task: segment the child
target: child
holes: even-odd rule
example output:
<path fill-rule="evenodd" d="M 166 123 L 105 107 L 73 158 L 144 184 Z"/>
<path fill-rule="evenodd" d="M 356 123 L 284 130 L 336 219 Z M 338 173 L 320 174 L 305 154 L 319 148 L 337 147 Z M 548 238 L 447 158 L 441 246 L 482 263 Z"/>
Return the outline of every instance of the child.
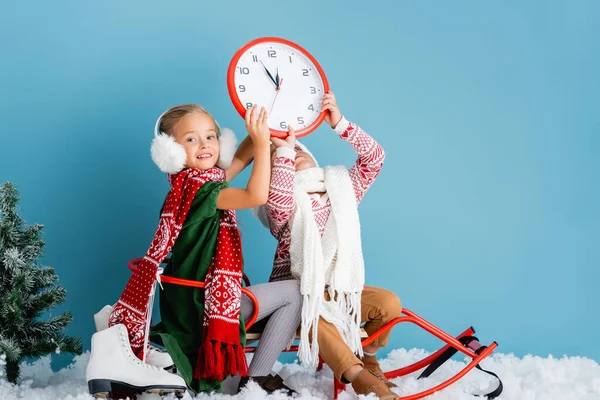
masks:
<path fill-rule="evenodd" d="M 123 383 L 137 390 L 154 390 L 162 393 L 185 390 L 185 384 L 195 391 L 219 389 L 220 381 L 231 374 L 247 375 L 247 367 L 244 349 L 245 328 L 240 317 L 242 262 L 241 243 L 234 210 L 255 207 L 266 202 L 269 180 L 269 133 L 266 108 L 262 108 L 258 116 L 256 106 L 246 113 L 246 125 L 252 144 L 247 140 L 241 145 L 236 157 L 226 170 L 215 166 L 227 167 L 220 157 L 221 148 L 220 128 L 210 113 L 198 105 L 182 105 L 170 109 L 159 118 L 152 148 L 153 159 L 163 172 L 169 173 L 170 190 L 164 203 L 158 228 L 149 250 L 130 279 L 121 297 L 110 314 L 109 328 L 95 334 L 92 340 L 92 353 L 86 374 L 91 394 L 109 391 L 112 383 Z M 159 265 L 169 253 L 173 253 L 165 271 L 169 276 L 204 281 L 206 285 L 205 291 L 166 284 L 161 295 L 161 323 L 157 332 L 186 383 L 178 376 L 141 362 L 147 351 L 154 284 L 160 277 Z M 240 172 L 252 159 L 254 155 L 254 166 L 246 189 L 229 188 L 227 182 Z M 114 348 L 120 345 L 121 353 Z"/>
<path fill-rule="evenodd" d="M 379 398 L 392 399 L 398 397 L 388 388 L 396 386 L 384 377 L 375 356 L 378 347 L 384 346 L 389 337 L 389 332 L 362 350 L 360 336 L 360 323 L 366 322 L 364 329 L 370 334 L 401 314 L 401 303 L 396 295 L 384 289 L 364 286 L 364 271 L 357 206 L 379 173 L 386 155 L 379 144 L 356 125 L 347 121 L 339 111 L 334 95 L 330 92 L 323 97 L 322 110 L 328 110 L 326 121 L 342 139 L 350 143 L 358 154 L 357 162 L 349 170 L 344 167 L 331 167 L 319 168 L 316 160 L 304 146 L 296 142 L 292 131 L 286 140 L 273 138 L 272 173 L 269 197 L 266 205 L 258 209 L 258 216 L 279 242 L 270 281 L 301 279 L 301 292 L 304 298 L 299 355 L 302 363 L 315 366 L 320 355 L 333 371 L 336 378 L 351 383 L 357 394 L 375 393 Z"/>

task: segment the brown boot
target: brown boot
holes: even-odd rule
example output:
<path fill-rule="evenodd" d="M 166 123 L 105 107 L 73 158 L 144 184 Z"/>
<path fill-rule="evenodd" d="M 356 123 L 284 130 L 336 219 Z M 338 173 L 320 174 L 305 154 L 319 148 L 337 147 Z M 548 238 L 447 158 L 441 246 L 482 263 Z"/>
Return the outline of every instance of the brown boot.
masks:
<path fill-rule="evenodd" d="M 372 374 L 376 376 L 384 383 L 385 383 L 388 388 L 392 388 L 397 387 L 397 385 L 388 380 L 384 375 L 376 358 L 376 356 L 369 356 L 365 355 L 361 360 L 364 364 L 364 368 L 371 372 Z"/>
<path fill-rule="evenodd" d="M 362 369 L 356 376 L 351 384 L 357 395 L 367 395 L 371 393 L 375 394 L 380 400 L 396 400 L 400 398 L 395 394 L 376 376 L 366 369 Z"/>
<path fill-rule="evenodd" d="M 292 396 L 297 393 L 292 389 L 286 386 L 283 382 L 283 378 L 277 374 L 274 376 L 270 374 L 267 376 L 243 377 L 240 381 L 238 387 L 238 393 L 245 387 L 250 380 L 254 381 L 263 389 L 269 394 L 270 394 L 276 391 L 283 390 L 288 396 Z"/>

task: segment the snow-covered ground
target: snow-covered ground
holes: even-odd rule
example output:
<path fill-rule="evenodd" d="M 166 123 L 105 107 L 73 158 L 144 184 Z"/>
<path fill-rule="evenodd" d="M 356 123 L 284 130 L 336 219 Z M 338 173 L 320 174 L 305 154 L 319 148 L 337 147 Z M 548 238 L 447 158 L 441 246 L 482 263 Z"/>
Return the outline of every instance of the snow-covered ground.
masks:
<path fill-rule="evenodd" d="M 512 355 L 497 354 L 482 363 L 482 367 L 494 371 L 502 378 L 505 390 L 499 400 L 600 400 L 600 367 L 598 363 L 590 359 L 580 357 L 544 358 L 533 356 L 518 358 Z M 87 353 L 76 358 L 71 366 L 55 373 L 51 370 L 49 357 L 44 358 L 31 365 L 24 365 L 20 384 L 16 386 L 9 384 L 0 376 L 0 400 L 18 399 L 47 400 L 76 400 L 93 399 L 88 393 L 85 378 L 85 368 L 90 354 Z M 315 375 L 296 364 L 277 364 L 275 368 L 286 379 L 286 383 L 300 392 L 299 400 L 318 399 L 331 399 L 333 390 L 331 371 L 327 369 Z M 475 369 L 453 386 L 428 398 L 432 400 L 482 400 L 470 394 L 483 392 L 495 383 L 494 379 Z M 428 388 L 446 379 L 464 367 L 465 362 L 457 361 L 449 361 L 428 379 L 417 381 L 415 375 L 394 380 L 399 386 L 398 394 L 408 395 Z M 399 349 L 390 353 L 388 358 L 381 361 L 383 369 L 387 370 L 414 362 L 428 355 L 422 350 L 408 350 Z M 252 385 L 239 395 L 235 396 L 221 395 L 200 395 L 196 399 L 237 399 L 241 400 L 268 399 L 277 400 L 287 398 L 281 394 L 267 396 L 257 385 Z M 341 400 L 357 399 L 350 388 L 340 396 Z M 231 390 L 237 383 L 233 379 L 226 383 L 226 390 Z M 139 399 L 147 400 L 159 398 L 151 395 L 144 395 Z"/>

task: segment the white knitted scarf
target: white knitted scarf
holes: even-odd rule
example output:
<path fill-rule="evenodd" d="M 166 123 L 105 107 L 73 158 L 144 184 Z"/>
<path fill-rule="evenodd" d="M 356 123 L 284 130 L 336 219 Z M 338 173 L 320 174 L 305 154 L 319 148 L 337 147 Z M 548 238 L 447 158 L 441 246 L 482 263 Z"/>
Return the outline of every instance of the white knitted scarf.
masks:
<path fill-rule="evenodd" d="M 301 337 L 298 354 L 301 362 L 305 365 L 316 367 L 319 351 L 317 337 L 318 319 L 322 317 L 335 326 L 346 343 L 352 351 L 362 357 L 363 353 L 360 334 L 361 312 L 361 296 L 364 285 L 364 264 L 360 234 L 360 227 L 356 199 L 348 170 L 342 166 L 335 167 L 311 168 L 296 172 L 294 184 L 295 211 L 291 221 L 291 242 L 290 246 L 291 268 L 293 276 L 301 280 L 301 292 L 304 300 L 302 312 Z M 309 193 L 328 192 L 331 204 L 331 212 L 322 238 L 315 221 Z M 323 298 L 327 288 L 330 300 Z M 312 344 L 308 339 L 312 329 Z"/>

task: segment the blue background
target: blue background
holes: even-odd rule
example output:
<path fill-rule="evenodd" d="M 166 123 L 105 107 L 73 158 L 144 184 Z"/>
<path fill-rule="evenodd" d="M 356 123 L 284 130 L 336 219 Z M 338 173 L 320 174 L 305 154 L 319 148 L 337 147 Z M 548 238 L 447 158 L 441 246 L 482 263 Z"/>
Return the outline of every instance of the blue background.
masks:
<path fill-rule="evenodd" d="M 178 103 L 195 102 L 207 106 L 221 123 L 243 134 L 243 122 L 233 109 L 226 88 L 226 68 L 235 51 L 251 39 L 274 35 L 294 41 L 309 50 L 322 64 L 344 114 L 374 136 L 388 152 L 385 168 L 360 207 L 368 284 L 393 289 L 408 307 L 455 335 L 473 323 L 484 342 L 499 341 L 501 352 L 587 356 L 600 361 L 600 348 L 597 344 L 600 270 L 600 189 L 599 135 L 600 3 L 591 0 L 572 2 L 533 1 L 385 2 L 304 2 L 76 1 L 1 2 L 0 12 L 0 181 L 15 181 L 22 194 L 21 212 L 29 223 L 44 222 L 47 245 L 43 263 L 55 267 L 69 293 L 65 307 L 76 314 L 68 333 L 82 337 L 87 350 L 93 329 L 92 313 L 118 298 L 128 278 L 127 260 L 145 253 L 156 227 L 158 211 L 168 187 L 165 178 L 152 163 L 148 153 L 155 119 L 163 110 Z M 246 209 L 239 214 L 248 272 L 255 283 L 267 280 L 276 243 Z M 354 163 L 353 151 L 324 126 L 304 140 L 322 164 Z M 414 328 L 398 327 L 388 349 L 415 346 L 433 350 L 439 342 Z M 247 171 L 234 184 L 242 187 L 249 176 Z"/>

